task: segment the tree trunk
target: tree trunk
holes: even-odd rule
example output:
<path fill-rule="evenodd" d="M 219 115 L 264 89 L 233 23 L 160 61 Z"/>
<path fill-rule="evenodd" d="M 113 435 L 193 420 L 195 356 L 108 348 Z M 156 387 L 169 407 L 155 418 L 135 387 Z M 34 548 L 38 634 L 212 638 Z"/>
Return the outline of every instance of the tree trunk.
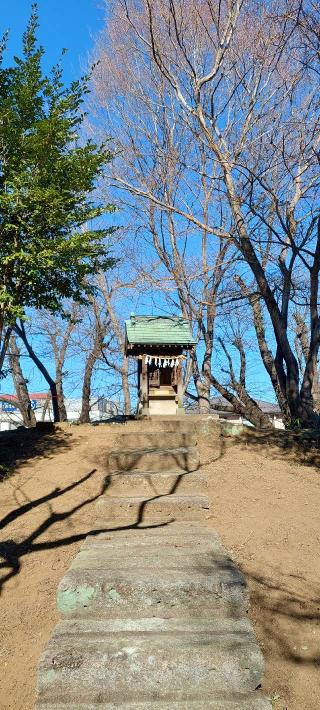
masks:
<path fill-rule="evenodd" d="M 10 326 L 5 329 L 3 322 L 0 321 L 0 375 L 3 374 L 3 366 L 8 349 L 9 345 L 10 338 L 12 331 L 12 327 Z"/>
<path fill-rule="evenodd" d="M 211 375 L 211 381 L 213 386 L 232 406 L 235 412 L 249 421 L 259 429 L 270 429 L 272 425 L 269 416 L 262 411 L 254 400 L 244 391 L 241 400 L 234 394 L 225 387 L 219 383 L 213 375 Z"/>
<path fill-rule="evenodd" d="M 62 335 L 62 339 L 59 346 L 59 330 L 56 326 L 48 332 L 54 354 L 56 370 L 55 377 L 57 392 L 57 398 L 60 420 L 61 421 L 67 421 L 67 414 L 63 389 L 63 369 L 71 335 L 76 323 L 77 311 L 77 305 L 74 303 L 70 312 L 68 324 Z"/>
<path fill-rule="evenodd" d="M 125 339 L 118 319 L 115 312 L 104 273 L 100 271 L 98 278 L 98 282 L 105 301 L 107 313 L 109 315 L 112 326 L 123 360 L 121 367 L 117 366 L 108 360 L 107 356 L 103 355 L 105 360 L 109 366 L 114 368 L 121 376 L 124 406 L 124 414 L 128 416 L 131 414 L 131 400 L 129 382 L 129 361 L 125 354 Z"/>
<path fill-rule="evenodd" d="M 198 397 L 198 408 L 199 414 L 210 414 L 210 383 L 202 381 L 200 375 L 195 381 L 196 388 Z"/>
<path fill-rule="evenodd" d="M 122 382 L 122 386 L 124 401 L 124 414 L 128 417 L 131 413 L 131 400 L 128 375 L 129 371 L 129 365 L 128 358 L 124 355 L 123 366 L 121 376 Z"/>
<path fill-rule="evenodd" d="M 83 383 L 82 394 L 82 405 L 79 420 L 80 423 L 90 423 L 90 407 L 91 385 L 92 375 L 95 363 L 97 359 L 98 354 L 95 348 L 93 348 L 86 361 Z"/>
<path fill-rule="evenodd" d="M 296 323 L 295 329 L 296 335 L 296 349 L 301 373 L 302 377 L 304 373 L 303 360 L 306 365 L 309 356 L 310 342 L 310 334 L 306 319 L 306 315 L 296 311 L 294 314 L 294 319 Z M 312 405 L 316 413 L 320 414 L 320 378 L 318 366 L 318 363 L 316 363 L 311 390 L 311 395 Z"/>
<path fill-rule="evenodd" d="M 11 335 L 10 339 L 8 356 L 13 379 L 18 400 L 21 406 L 20 410 L 23 418 L 24 425 L 28 428 L 35 427 L 36 425 L 36 418 L 32 408 L 27 386 L 27 383 L 23 374 L 20 361 L 20 351 L 17 345 L 15 336 Z"/>
<path fill-rule="evenodd" d="M 50 402 L 51 397 L 50 396 L 50 389 L 49 391 L 46 400 L 45 399 L 44 403 L 41 416 L 41 421 L 44 422 L 45 420 L 46 414 L 48 410 Z"/>
<path fill-rule="evenodd" d="M 91 296 L 91 301 L 95 316 L 95 329 L 93 345 L 86 361 L 84 375 L 82 394 L 82 406 L 79 421 L 81 423 L 90 423 L 90 407 L 91 385 L 92 375 L 95 364 L 99 357 L 101 357 L 103 350 L 103 344 L 107 327 L 107 322 L 101 323 L 100 317 L 100 313 L 97 301 Z"/>
<path fill-rule="evenodd" d="M 63 389 L 63 383 L 62 368 L 57 366 L 56 371 L 56 378 L 57 398 L 59 413 L 60 421 L 67 421 L 68 417 L 67 416 L 67 411 L 65 405 L 65 401 Z"/>
<path fill-rule="evenodd" d="M 197 356 L 195 351 L 192 356 L 193 366 L 193 377 L 198 397 L 198 410 L 199 414 L 209 414 L 210 410 L 210 395 L 211 383 L 208 379 L 206 371 L 201 375 L 198 364 Z M 205 359 L 204 357 L 203 366 L 203 371 L 205 368 Z"/>
<path fill-rule="evenodd" d="M 16 324 L 14 329 L 18 335 L 22 340 L 31 358 L 36 365 L 48 384 L 50 389 L 53 410 L 54 422 L 60 422 L 60 414 L 58 404 L 57 388 L 55 382 L 50 375 L 48 371 L 36 354 L 33 349 L 27 338 L 24 327 L 22 321 L 20 327 Z"/>

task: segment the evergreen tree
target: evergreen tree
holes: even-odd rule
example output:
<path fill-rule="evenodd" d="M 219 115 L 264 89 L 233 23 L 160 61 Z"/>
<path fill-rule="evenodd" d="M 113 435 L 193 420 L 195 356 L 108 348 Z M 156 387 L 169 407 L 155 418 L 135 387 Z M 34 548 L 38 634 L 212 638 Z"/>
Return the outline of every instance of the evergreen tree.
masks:
<path fill-rule="evenodd" d="M 98 228 L 96 219 L 105 213 L 113 211 L 113 206 L 97 203 L 95 196 L 96 185 L 111 157 L 106 147 L 83 139 L 84 99 L 88 91 L 88 75 L 66 87 L 63 81 L 61 65 L 54 67 L 49 75 L 44 74 L 42 68 L 44 49 L 37 44 L 38 15 L 37 6 L 33 4 L 31 17 L 24 35 L 22 56 L 14 58 L 12 66 L 6 67 L 3 62 L 6 45 L 6 36 L 2 42 L 0 54 L 0 341 L 2 345 L 2 365 L 6 347 L 6 333 L 18 318 L 24 318 L 26 307 L 45 308 L 52 312 L 60 311 L 65 297 L 83 301 L 90 288 L 90 274 L 111 266 L 113 262 L 107 251 L 107 238 L 114 228 Z"/>

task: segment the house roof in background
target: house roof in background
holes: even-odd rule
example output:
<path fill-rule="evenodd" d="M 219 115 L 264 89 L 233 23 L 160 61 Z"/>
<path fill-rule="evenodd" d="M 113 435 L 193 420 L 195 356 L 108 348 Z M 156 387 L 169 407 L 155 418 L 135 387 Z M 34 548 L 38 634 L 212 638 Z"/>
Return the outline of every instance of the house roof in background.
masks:
<path fill-rule="evenodd" d="M 228 400 L 221 396 L 210 397 L 210 411 L 215 412 L 221 413 L 225 412 L 229 414 L 235 413 L 231 404 Z M 262 411 L 266 414 L 273 416 L 282 416 L 282 413 L 278 404 L 270 402 L 263 400 L 255 399 L 255 401 Z M 197 409 L 197 401 L 191 401 L 188 406 L 188 410 Z"/>
<path fill-rule="evenodd" d="M 210 409 L 218 411 L 228 411 L 232 412 L 233 408 L 231 404 L 222 396 L 219 396 L 210 398 Z M 278 404 L 262 400 L 256 399 L 257 404 L 264 413 L 269 414 L 275 415 L 277 414 L 281 415 L 282 413 Z"/>
<path fill-rule="evenodd" d="M 35 393 L 29 392 L 29 396 L 30 400 L 45 400 L 49 398 L 50 400 L 50 393 L 46 392 L 40 392 Z M 2 396 L 13 401 L 17 401 L 17 396 L 14 394 L 5 394 L 5 392 Z"/>
<path fill-rule="evenodd" d="M 131 315 L 130 319 L 125 321 L 126 337 L 128 346 L 143 344 L 141 345 L 178 345 L 193 346 L 196 342 L 193 337 L 189 321 L 182 318 L 174 316 L 170 317 L 158 316 L 141 316 Z"/>

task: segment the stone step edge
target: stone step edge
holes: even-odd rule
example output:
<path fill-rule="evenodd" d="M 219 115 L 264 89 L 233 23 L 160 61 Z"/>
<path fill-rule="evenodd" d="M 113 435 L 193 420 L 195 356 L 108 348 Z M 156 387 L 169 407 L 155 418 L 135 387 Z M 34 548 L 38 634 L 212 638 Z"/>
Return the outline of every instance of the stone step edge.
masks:
<path fill-rule="evenodd" d="M 126 500 L 130 503 L 148 503 L 165 502 L 165 504 L 170 501 L 170 504 L 181 501 L 182 502 L 200 502 L 200 501 L 208 503 L 209 508 L 209 500 L 206 495 L 198 494 L 183 495 L 171 494 L 158 494 L 152 497 L 144 496 L 132 496 L 128 495 L 120 496 L 121 495 L 111 496 L 107 492 L 98 499 L 98 504 L 104 504 L 106 500 L 112 500 L 113 505 L 118 499 L 120 503 Z"/>
<path fill-rule="evenodd" d="M 80 568 L 84 570 L 83 564 L 88 564 L 87 570 L 96 569 L 105 570 L 106 567 L 115 574 L 130 569 L 134 569 L 134 565 L 138 563 L 138 571 L 153 568 L 158 571 L 161 569 L 166 570 L 181 568 L 196 572 L 205 569 L 214 572 L 221 573 L 226 570 L 236 571 L 237 567 L 231 558 L 227 558 L 220 550 L 206 549 L 198 549 L 194 551 L 187 548 L 173 547 L 158 550 L 156 561 L 153 546 L 144 547 L 141 551 L 141 544 L 130 548 L 130 555 L 125 558 L 126 551 L 120 547 L 93 545 L 88 548 L 81 549 L 71 563 L 71 569 Z M 122 552 L 121 561 L 120 565 L 118 554 Z M 117 555 L 113 554 L 117 548 Z"/>
<path fill-rule="evenodd" d="M 162 545 L 165 549 L 170 548 L 179 549 L 183 552 L 191 548 L 195 551 L 202 549 L 206 549 L 214 551 L 220 551 L 226 555 L 228 559 L 232 559 L 227 553 L 217 537 L 215 540 L 208 536 L 202 535 L 199 542 L 195 544 L 192 536 L 185 537 L 183 541 L 177 536 L 167 537 L 164 536 L 154 537 L 148 535 L 148 529 L 140 528 L 131 528 L 134 538 L 133 540 L 123 534 L 121 529 L 115 532 L 99 532 L 99 525 L 102 521 L 98 519 L 97 533 L 93 527 L 89 535 L 85 539 L 80 549 L 86 549 L 93 546 L 108 546 L 114 548 L 121 548 L 128 553 L 131 548 L 139 545 L 143 547 L 153 547 L 156 545 Z M 123 532 L 130 532 L 124 528 Z M 117 538 L 118 532 L 120 534 Z"/>
<path fill-rule="evenodd" d="M 188 428 L 184 431 L 180 428 L 176 431 L 171 431 L 164 429 L 160 429 L 154 428 L 146 429 L 142 426 L 139 430 L 130 429 L 126 429 L 126 430 L 116 434 L 117 439 L 122 437 L 131 436 L 141 436 L 143 437 L 147 435 L 158 436 L 159 434 L 164 436 L 169 435 L 192 435 L 196 436 L 197 432 L 193 431 L 192 428 L 188 429 Z"/>
<path fill-rule="evenodd" d="M 178 446 L 197 446 L 199 436 L 195 433 L 191 431 L 172 431 L 166 432 L 158 430 L 159 431 L 147 431 L 133 432 L 128 431 L 118 435 L 117 439 L 113 442 L 113 447 L 110 451 L 115 451 L 119 449 L 125 444 L 128 439 L 133 439 L 138 440 L 143 439 L 143 449 L 157 446 L 156 438 L 162 440 L 168 438 L 168 443 Z M 133 448 L 129 445 L 125 447 L 127 450 Z M 156 443 L 151 443 L 152 439 Z M 171 444 L 170 446 L 167 448 L 171 448 Z M 134 448 L 138 448 L 135 445 Z"/>
<path fill-rule="evenodd" d="M 211 537 L 214 542 L 219 541 L 223 550 L 229 558 L 230 556 L 223 544 L 220 536 L 215 529 L 200 521 L 185 521 L 175 521 L 170 524 L 163 527 L 156 527 L 148 529 L 132 528 L 128 529 L 126 528 L 114 531 L 98 533 L 98 535 L 112 535 L 112 541 L 117 536 L 119 540 L 122 539 L 131 540 L 132 535 L 139 537 L 150 537 L 150 540 L 156 542 L 157 539 L 162 542 L 164 540 L 170 540 L 177 536 L 187 538 L 189 535 L 191 539 L 196 535 L 201 538 Z M 91 531 L 88 533 L 87 538 L 97 537 L 96 527 L 101 521 L 98 517 L 92 525 Z"/>
<path fill-rule="evenodd" d="M 191 617 L 187 616 L 183 618 L 144 617 L 139 619 L 121 618 L 97 620 L 61 620 L 55 627 L 51 640 L 61 639 L 66 637 L 79 640 L 80 634 L 87 638 L 100 632 L 105 636 L 131 633 L 136 634 L 152 634 L 160 637 L 167 635 L 205 634 L 214 636 L 219 635 L 227 636 L 244 634 L 245 638 L 257 643 L 252 624 L 248 616 L 236 620 L 232 617 L 220 619 L 209 619 L 200 617 Z"/>
<path fill-rule="evenodd" d="M 113 473 L 108 471 L 107 475 L 114 476 L 132 476 L 136 475 L 145 476 L 167 476 L 174 477 L 172 476 L 181 477 L 181 476 L 196 477 L 198 476 L 204 479 L 208 480 L 208 476 L 202 472 L 198 469 L 190 471 L 183 470 L 179 469 L 167 470 L 159 470 L 161 471 L 151 469 L 147 470 L 131 469 L 133 470 L 117 470 Z"/>
<path fill-rule="evenodd" d="M 111 702 L 98 704 L 94 703 L 87 704 L 85 703 L 65 703 L 40 702 L 35 706 L 35 710 L 142 710 L 272 710 L 272 704 L 270 700 L 260 694 L 258 696 L 258 690 L 251 693 L 232 695 L 221 695 L 214 700 L 194 701 L 173 701 L 168 703 L 164 701 L 140 702 L 115 704 Z"/>
<path fill-rule="evenodd" d="M 197 597 L 195 601 L 201 606 L 201 601 L 206 609 L 207 618 L 207 597 L 212 597 L 212 602 L 215 602 L 215 595 L 221 596 L 225 595 L 226 606 L 230 603 L 229 596 L 233 594 L 241 595 L 247 603 L 249 596 L 244 577 L 236 577 L 236 571 L 232 570 L 223 574 L 218 570 L 190 568 L 174 567 L 163 569 L 164 586 L 161 577 L 161 568 L 143 567 L 139 576 L 133 568 L 125 568 L 116 574 L 114 570 L 106 571 L 101 568 L 82 568 L 78 566 L 69 569 L 59 584 L 57 594 L 59 598 L 71 591 L 75 593 L 84 594 L 87 600 L 86 589 L 90 592 L 93 601 L 98 596 L 108 598 L 109 588 L 104 592 L 101 588 L 101 584 L 108 585 L 112 589 L 116 589 L 118 584 L 125 585 L 128 596 L 128 612 L 130 608 L 130 598 L 141 588 L 144 595 L 148 596 L 164 595 L 167 587 L 172 593 L 192 595 L 192 590 L 197 589 Z M 141 574 L 150 576 L 150 583 L 145 582 L 141 585 Z M 171 586 L 166 578 L 174 574 L 177 576 L 177 581 L 172 581 Z M 97 584 L 97 592 L 91 592 L 93 584 Z M 122 596 L 123 601 L 126 605 L 127 596 Z M 186 603 L 186 612 L 190 609 Z M 216 615 L 213 609 L 212 618 Z M 173 606 L 171 615 L 175 612 Z M 83 584 L 81 584 L 81 577 L 83 577 Z M 191 603 L 193 599 L 191 595 Z"/>
<path fill-rule="evenodd" d="M 198 449 L 197 445 L 193 445 L 189 446 L 165 447 L 152 447 L 136 448 L 122 449 L 112 450 L 108 455 L 109 458 L 114 457 L 125 455 L 130 455 L 134 454 L 143 455 L 147 453 L 156 453 L 160 454 L 165 453 L 183 453 L 183 454 L 191 452 L 192 453 L 198 453 Z"/>

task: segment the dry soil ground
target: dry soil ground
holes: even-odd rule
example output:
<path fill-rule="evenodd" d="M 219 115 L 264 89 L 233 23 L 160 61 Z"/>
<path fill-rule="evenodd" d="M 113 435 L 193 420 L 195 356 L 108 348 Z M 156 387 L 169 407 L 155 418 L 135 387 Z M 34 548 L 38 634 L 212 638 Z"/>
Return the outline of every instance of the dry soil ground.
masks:
<path fill-rule="evenodd" d="M 245 573 L 251 590 L 251 616 L 266 659 L 264 690 L 272 698 L 276 710 L 320 710 L 320 592 L 319 588 L 320 480 L 316 454 L 306 457 L 293 447 L 283 448 L 284 438 L 275 443 L 274 438 L 249 436 L 241 441 L 220 438 L 212 432 L 200 439 L 202 465 L 208 473 L 211 504 L 209 523 L 218 529 L 231 553 Z M 80 546 L 94 518 L 95 501 L 103 489 L 106 455 L 122 425 L 94 426 L 65 427 L 40 435 L 32 442 L 15 440 L 5 444 L 15 450 L 16 464 L 13 473 L 0 482 L 1 519 L 0 523 L 1 585 L 0 710 L 29 710 L 33 708 L 37 660 L 57 620 L 55 601 L 57 585 Z"/>

